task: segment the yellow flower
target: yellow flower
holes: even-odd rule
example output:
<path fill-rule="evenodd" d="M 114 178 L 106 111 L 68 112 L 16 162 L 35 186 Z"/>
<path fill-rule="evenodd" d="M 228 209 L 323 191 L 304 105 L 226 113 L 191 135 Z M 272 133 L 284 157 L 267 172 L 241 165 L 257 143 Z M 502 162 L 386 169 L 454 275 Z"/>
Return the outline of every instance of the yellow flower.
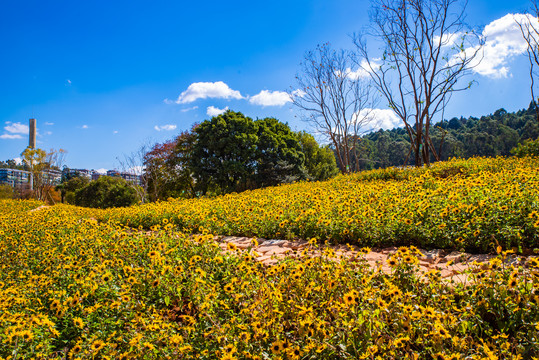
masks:
<path fill-rule="evenodd" d="M 148 342 L 144 342 L 143 345 L 143 347 L 147 350 L 151 351 L 155 349 L 155 346 L 152 344 Z"/>
<path fill-rule="evenodd" d="M 93 342 L 91 346 L 91 350 L 95 352 L 99 352 L 105 345 L 105 343 L 101 340 L 97 340 Z"/>
<path fill-rule="evenodd" d="M 275 341 L 271 346 L 271 352 L 272 350 L 273 354 L 277 354 L 281 353 L 282 350 L 283 352 L 283 342 L 281 341 Z"/>
<path fill-rule="evenodd" d="M 75 317 L 74 319 L 73 317 L 73 322 L 75 326 L 81 329 L 83 328 L 84 324 L 81 318 L 77 317 Z"/>
<path fill-rule="evenodd" d="M 70 353 L 71 354 L 77 354 L 81 352 L 82 348 L 80 345 L 81 344 L 76 344 L 71 348 Z"/>
<path fill-rule="evenodd" d="M 223 348 L 223 352 L 227 354 L 233 354 L 237 352 L 237 348 L 232 344 L 228 344 Z"/>
<path fill-rule="evenodd" d="M 25 330 L 20 332 L 19 331 L 18 336 L 21 338 L 25 341 L 27 342 L 31 341 L 34 337 L 33 333 L 32 332 L 28 330 Z"/>
<path fill-rule="evenodd" d="M 349 293 L 344 294 L 343 299 L 344 303 L 348 306 L 355 305 L 357 304 L 356 300 L 357 298 L 357 294 L 353 291 L 347 292 Z"/>

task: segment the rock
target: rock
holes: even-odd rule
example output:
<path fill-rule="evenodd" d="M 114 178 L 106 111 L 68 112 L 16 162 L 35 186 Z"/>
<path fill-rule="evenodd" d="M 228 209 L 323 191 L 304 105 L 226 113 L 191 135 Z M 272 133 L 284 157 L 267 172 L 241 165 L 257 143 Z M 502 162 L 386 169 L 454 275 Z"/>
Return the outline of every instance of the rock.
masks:
<path fill-rule="evenodd" d="M 397 247 L 388 247 L 390 248 L 385 248 L 380 250 L 381 253 L 384 254 L 391 254 L 395 253 L 398 249 Z"/>
<path fill-rule="evenodd" d="M 45 209 L 49 207 L 48 205 L 42 205 L 34 209 L 29 210 L 28 213 L 33 213 L 31 212 L 39 211 Z M 95 220 L 96 222 L 98 221 L 93 218 L 89 218 Z"/>
<path fill-rule="evenodd" d="M 293 251 L 289 248 L 285 248 L 277 246 L 261 246 L 256 249 L 257 253 L 262 253 L 265 255 L 283 254 L 285 253 Z"/>
<path fill-rule="evenodd" d="M 286 241 L 281 245 L 284 247 L 291 248 L 289 249 L 296 250 L 300 250 L 305 248 L 308 246 L 308 242 L 306 241 Z"/>
<path fill-rule="evenodd" d="M 270 240 L 264 240 L 259 242 L 259 245 L 264 247 L 269 246 L 282 246 L 289 241 L 285 240 L 280 240 L 272 239 Z M 260 240 L 262 240 L 261 238 Z"/>
<path fill-rule="evenodd" d="M 272 258 L 264 260 L 263 259 L 262 264 L 265 266 L 271 266 L 276 264 L 280 261 L 277 259 L 270 259 Z"/>
<path fill-rule="evenodd" d="M 475 255 L 471 255 L 467 260 L 468 263 L 475 262 L 481 263 L 490 261 L 491 259 L 496 257 L 496 255 L 486 254 L 477 254 Z"/>
<path fill-rule="evenodd" d="M 442 257 L 444 251 L 440 249 L 436 249 L 428 251 L 421 250 L 419 251 L 423 254 L 418 258 L 422 261 L 423 261 L 427 262 L 431 264 L 435 264 L 439 262 L 441 257 Z"/>
<path fill-rule="evenodd" d="M 452 263 L 459 263 L 467 260 L 469 259 L 471 255 L 470 254 L 456 251 L 455 251 L 439 259 L 439 263 L 446 263 L 452 261 L 454 262 Z"/>
<path fill-rule="evenodd" d="M 362 256 L 365 260 L 366 260 L 370 262 L 374 261 L 374 262 L 378 261 L 379 262 L 384 262 L 387 260 L 388 256 L 378 252 L 371 252 Z"/>
<path fill-rule="evenodd" d="M 504 262 L 509 265 L 516 265 L 514 266 L 524 265 L 526 260 L 526 258 L 514 255 L 509 257 L 504 261 Z"/>

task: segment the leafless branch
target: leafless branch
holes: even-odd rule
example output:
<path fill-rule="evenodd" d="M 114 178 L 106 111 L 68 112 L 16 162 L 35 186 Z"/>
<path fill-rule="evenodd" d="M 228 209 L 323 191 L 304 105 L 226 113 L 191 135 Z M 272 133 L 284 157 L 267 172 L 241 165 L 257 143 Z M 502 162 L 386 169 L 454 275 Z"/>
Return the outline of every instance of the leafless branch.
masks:
<path fill-rule="evenodd" d="M 342 172 L 346 173 L 359 170 L 359 143 L 361 135 L 373 121 L 371 111 L 375 106 L 375 95 L 367 75 L 360 71 L 351 70 L 354 63 L 352 59 L 353 54 L 345 50 L 335 51 L 327 44 L 317 46 L 316 50 L 307 52 L 301 65 L 301 71 L 296 77 L 298 89 L 289 92 L 293 102 L 302 112 L 303 119 L 310 123 L 316 131 L 324 135 L 334 146 L 337 158 Z"/>
<path fill-rule="evenodd" d="M 464 13 L 465 3 L 459 6 L 459 0 L 374 0 L 371 16 L 371 26 L 368 33 L 355 35 L 354 42 L 360 59 L 365 59 L 361 65 L 370 76 L 375 86 L 387 101 L 388 105 L 403 122 L 411 140 L 411 150 L 414 154 L 416 166 L 430 163 L 431 154 L 439 161 L 439 154 L 430 142 L 430 127 L 434 119 L 442 113 L 452 94 L 469 88 L 472 83 L 462 84 L 460 80 L 472 70 L 480 62 L 483 40 L 479 35 L 466 27 Z M 374 59 L 367 49 L 366 37 L 373 38 L 381 42 L 383 51 L 380 59 Z"/>

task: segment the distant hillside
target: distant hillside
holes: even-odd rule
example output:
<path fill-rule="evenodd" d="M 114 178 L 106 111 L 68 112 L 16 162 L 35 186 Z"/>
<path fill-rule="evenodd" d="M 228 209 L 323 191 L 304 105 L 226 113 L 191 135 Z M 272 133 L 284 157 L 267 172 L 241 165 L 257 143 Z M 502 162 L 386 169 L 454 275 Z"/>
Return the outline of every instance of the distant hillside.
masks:
<path fill-rule="evenodd" d="M 509 155 L 512 148 L 527 139 L 534 139 L 539 137 L 539 125 L 535 118 L 535 110 L 533 102 L 528 109 L 510 113 L 502 108 L 492 114 L 478 118 L 473 117 L 465 118 L 454 118 L 436 123 L 431 129 L 433 144 L 439 149 L 443 134 L 445 134 L 441 152 L 441 159 L 446 160 L 452 157 L 468 158 L 474 156 L 486 156 Z M 362 136 L 363 153 L 361 163 L 362 169 L 382 168 L 390 166 L 399 166 L 404 164 L 410 149 L 409 136 L 404 128 L 397 128 L 390 130 L 381 130 Z M 411 156 L 407 164 L 413 165 L 413 160 Z"/>

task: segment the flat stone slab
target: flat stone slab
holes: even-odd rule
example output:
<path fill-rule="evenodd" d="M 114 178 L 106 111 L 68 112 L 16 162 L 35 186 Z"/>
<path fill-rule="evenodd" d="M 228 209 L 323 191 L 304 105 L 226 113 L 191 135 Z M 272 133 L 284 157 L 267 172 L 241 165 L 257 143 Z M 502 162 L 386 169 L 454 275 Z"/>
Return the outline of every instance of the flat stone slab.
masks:
<path fill-rule="evenodd" d="M 268 255 L 283 254 L 288 252 L 292 252 L 293 250 L 289 248 L 276 246 L 262 246 L 257 248 L 256 247 L 256 251 L 265 255 Z"/>
<path fill-rule="evenodd" d="M 259 245 L 262 246 L 282 246 L 289 242 L 286 240 L 279 240 L 273 239 L 269 240 L 259 239 Z"/>

